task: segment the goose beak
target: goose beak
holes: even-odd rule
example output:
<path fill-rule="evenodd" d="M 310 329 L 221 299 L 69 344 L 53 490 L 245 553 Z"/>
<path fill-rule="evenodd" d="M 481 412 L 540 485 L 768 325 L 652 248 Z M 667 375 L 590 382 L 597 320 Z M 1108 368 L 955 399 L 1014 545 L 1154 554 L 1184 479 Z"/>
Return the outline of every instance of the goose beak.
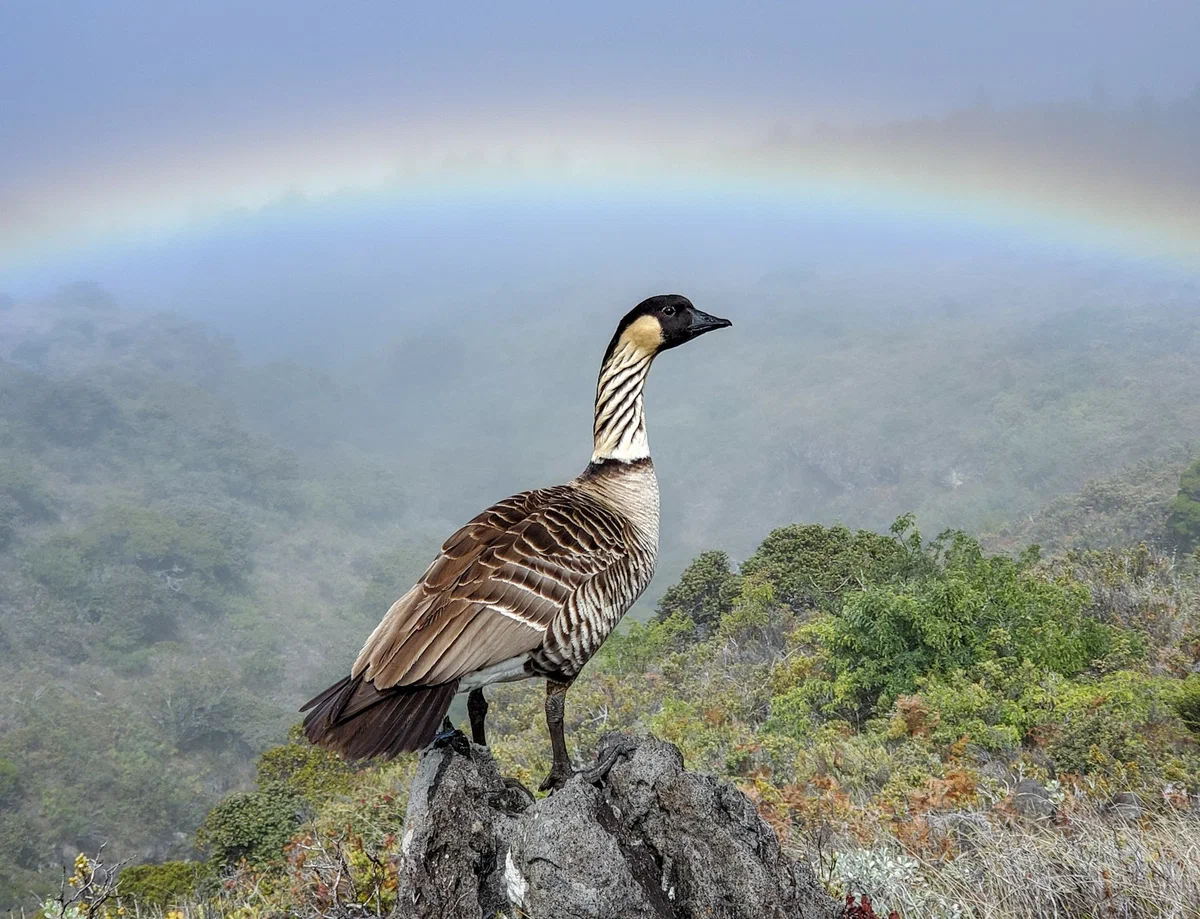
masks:
<path fill-rule="evenodd" d="M 690 324 L 688 331 L 692 338 L 713 330 L 733 326 L 731 321 L 705 313 L 699 310 L 693 310 Z"/>

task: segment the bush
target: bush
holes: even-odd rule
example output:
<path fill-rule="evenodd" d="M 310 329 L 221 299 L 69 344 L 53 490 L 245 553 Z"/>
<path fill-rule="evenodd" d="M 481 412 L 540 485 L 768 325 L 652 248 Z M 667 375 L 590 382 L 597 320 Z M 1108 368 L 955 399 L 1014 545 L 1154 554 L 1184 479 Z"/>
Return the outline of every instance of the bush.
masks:
<path fill-rule="evenodd" d="M 6 495 L 0 494 L 0 552 L 9 546 L 16 534 L 17 528 L 22 516 L 19 507 L 16 502 Z"/>
<path fill-rule="evenodd" d="M 36 421 L 39 430 L 55 443 L 71 447 L 82 447 L 93 443 L 104 434 L 117 429 L 122 424 L 122 413 L 111 397 L 100 388 L 81 381 L 65 381 L 44 386 L 32 399 L 28 409 L 30 419 Z"/>
<path fill-rule="evenodd" d="M 723 615 L 731 611 L 734 598 L 740 590 L 739 577 L 732 572 L 727 554 L 720 551 L 709 551 L 701 554 L 686 568 L 678 582 L 667 589 L 657 607 L 656 618 L 661 622 L 677 614 L 688 617 L 698 628 L 698 636 L 702 637 L 714 631 Z"/>
<path fill-rule="evenodd" d="M 207 873 L 206 866 L 201 863 L 186 861 L 171 861 L 158 864 L 133 865 L 122 869 L 118 879 L 118 893 L 121 898 L 130 900 L 140 909 L 163 910 L 180 905 L 194 895 L 197 884 Z"/>
<path fill-rule="evenodd" d="M 1050 582 L 1032 569 L 1037 556 L 1029 554 L 1016 561 L 1006 556 L 986 556 L 977 542 L 963 534 L 947 534 L 932 545 L 929 556 L 935 568 L 930 575 L 900 583 L 872 587 L 846 594 L 842 610 L 822 622 L 819 637 L 826 643 L 839 701 L 866 711 L 914 690 L 920 678 L 970 670 L 979 661 L 1009 658 L 1072 676 L 1109 651 L 1112 631 L 1084 614 L 1088 592 L 1074 581 Z"/>
<path fill-rule="evenodd" d="M 60 851 L 63 846 L 93 847 L 114 839 L 113 850 L 124 856 L 134 847 L 117 843 L 132 837 L 146 844 L 170 845 L 180 827 L 197 826 L 207 806 L 196 767 L 162 742 L 161 735 L 135 707 L 112 704 L 89 693 L 87 698 L 77 700 L 66 686 L 58 692 L 44 694 L 37 702 L 14 711 L 0 740 L 0 759 L 14 764 L 19 787 L 0 807 L 0 864 L 46 865 L 47 853 Z M 34 884 L 32 879 L 14 890 L 0 888 L 0 895 L 24 896 Z M 0 885 L 6 883 L 0 869 Z"/>
<path fill-rule="evenodd" d="M 1171 703 L 1182 721 L 1192 732 L 1200 737 L 1200 674 L 1194 673 L 1174 686 Z"/>
<path fill-rule="evenodd" d="M 197 843 L 215 867 L 232 867 L 244 860 L 253 866 L 264 866 L 282 859 L 284 850 L 299 822 L 299 802 L 297 797 L 278 785 L 268 785 L 256 791 L 232 794 L 209 812 L 197 834 Z"/>
<path fill-rule="evenodd" d="M 266 744 L 279 741 L 282 735 L 278 709 L 239 685 L 230 672 L 222 668 L 197 665 L 164 670 L 156 679 L 155 695 L 160 702 L 156 720 L 171 740 L 182 750 L 218 749 L 232 745 L 240 746 L 245 753 L 261 750 Z"/>
<path fill-rule="evenodd" d="M 1041 722 L 1034 731 L 1059 771 L 1099 775 L 1112 781 L 1118 788 L 1139 787 L 1148 779 L 1182 780 L 1194 786 L 1200 773 L 1200 754 L 1171 703 L 1174 680 L 1131 671 L 1118 671 L 1094 680 L 1065 681 L 1045 698 Z"/>
<path fill-rule="evenodd" d="M 630 621 L 628 625 L 608 638 L 598 654 L 598 663 L 607 672 L 616 674 L 643 673 L 656 662 L 686 643 L 695 631 L 695 625 L 691 619 L 681 614 L 676 614 L 664 620 L 646 623 Z"/>
<path fill-rule="evenodd" d="M 1001 674 L 998 667 L 977 667 L 971 678 L 961 670 L 943 677 L 932 677 L 922 682 L 919 694 L 897 698 L 892 717 L 892 732 L 923 735 L 946 748 L 964 738 L 985 750 L 996 752 L 1017 749 L 1035 717 L 1021 705 L 1022 688 L 1037 684 L 1040 674 L 1027 662 L 1013 672 Z"/>
<path fill-rule="evenodd" d="M 1170 554 L 1140 544 L 1129 549 L 1079 552 L 1072 551 L 1049 566 L 1055 577 L 1072 579 L 1086 586 L 1090 594 L 1089 613 L 1093 618 L 1118 627 L 1141 644 L 1148 644 L 1151 649 L 1169 649 L 1177 644 L 1200 608 L 1196 582 L 1183 578 L 1176 559 Z"/>
<path fill-rule="evenodd" d="M 53 516 L 53 502 L 29 467 L 12 461 L 0 461 L 0 550 L 6 548 L 15 535 L 20 523 L 47 519 Z"/>
<path fill-rule="evenodd" d="M 57 630 L 61 629 L 62 649 L 84 647 L 109 653 L 111 665 L 124 667 L 123 657 L 158 642 L 175 639 L 180 622 L 193 612 L 226 613 L 237 593 L 244 589 L 243 576 L 249 568 L 249 526 L 242 515 L 217 508 L 175 503 L 163 508 L 170 513 L 128 504 L 109 504 L 77 533 L 54 535 L 29 551 L 26 571 L 50 590 L 57 607 L 52 612 Z"/>
<path fill-rule="evenodd" d="M 259 757 L 257 765 L 257 782 L 261 787 L 278 786 L 312 804 L 316 804 L 349 790 L 356 772 L 341 756 L 325 748 L 312 745 L 304 736 L 302 728 L 298 725 L 291 730 L 288 743 L 268 749 Z"/>
<path fill-rule="evenodd" d="M 58 594 L 70 598 L 82 598 L 86 590 L 89 576 L 89 564 L 84 555 L 83 548 L 75 537 L 56 535 L 35 548 L 26 558 L 29 575 Z"/>
<path fill-rule="evenodd" d="M 0 865 L 6 864 L 23 868 L 36 868 L 40 859 L 41 853 L 36 829 L 31 820 L 19 813 L 12 813 L 0 810 Z M 0 890 L 4 890 L 5 874 L 4 869 L 0 866 Z"/>
<path fill-rule="evenodd" d="M 10 760 L 0 758 L 0 809 L 14 805 L 21 794 L 21 776 L 19 766 Z"/>
<path fill-rule="evenodd" d="M 1180 552 L 1189 552 L 1200 545 L 1200 459 L 1196 459 L 1182 474 L 1178 494 L 1173 503 L 1167 523 L 1168 534 Z"/>
<path fill-rule="evenodd" d="M 912 518 L 901 518 L 893 527 L 893 535 L 887 536 L 864 530 L 852 531 L 841 525 L 829 527 L 817 524 L 785 526 L 772 531 L 755 552 L 741 567 L 742 575 L 771 582 L 779 601 L 795 609 L 810 608 L 835 609 L 845 592 L 870 584 L 883 583 L 906 571 L 919 556 L 920 538 L 915 532 L 905 536 Z"/>

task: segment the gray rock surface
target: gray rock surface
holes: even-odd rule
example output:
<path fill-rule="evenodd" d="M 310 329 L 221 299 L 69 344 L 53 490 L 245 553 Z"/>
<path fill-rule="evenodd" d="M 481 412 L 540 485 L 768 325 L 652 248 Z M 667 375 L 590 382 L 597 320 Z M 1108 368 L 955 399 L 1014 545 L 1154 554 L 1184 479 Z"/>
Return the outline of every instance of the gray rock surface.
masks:
<path fill-rule="evenodd" d="M 995 839 L 995 833 L 987 814 L 982 812 L 957 811 L 946 813 L 931 813 L 925 816 L 932 836 L 935 841 L 948 840 L 956 847 L 965 852 L 975 851 L 980 845 Z"/>
<path fill-rule="evenodd" d="M 1132 792 L 1121 792 L 1114 795 L 1106 811 L 1110 817 L 1126 820 L 1139 820 L 1145 815 L 1145 809 L 1139 796 Z"/>
<path fill-rule="evenodd" d="M 1048 789 L 1038 781 L 1031 779 L 1025 779 L 1017 783 L 1011 794 L 1011 805 L 1014 812 L 1024 817 L 1034 819 L 1045 819 L 1054 816 L 1056 808 L 1050 797 Z"/>
<path fill-rule="evenodd" d="M 455 733 L 423 753 L 412 786 L 402 846 L 401 884 L 395 917 L 430 919 L 518 919 L 752 919 L 830 919 L 841 911 L 807 869 L 782 853 L 775 835 L 740 791 L 711 777 L 685 771 L 678 749 L 653 737 L 605 736 L 599 754 L 619 745 L 627 750 L 599 788 L 575 779 L 550 797 L 536 801 L 523 787 L 502 778 L 489 752 Z"/>

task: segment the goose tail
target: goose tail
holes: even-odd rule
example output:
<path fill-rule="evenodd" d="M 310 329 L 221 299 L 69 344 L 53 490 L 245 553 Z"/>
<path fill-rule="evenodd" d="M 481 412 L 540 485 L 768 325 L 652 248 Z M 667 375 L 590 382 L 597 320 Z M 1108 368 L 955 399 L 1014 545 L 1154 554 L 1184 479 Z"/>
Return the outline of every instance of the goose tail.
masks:
<path fill-rule="evenodd" d="M 300 711 L 308 712 L 303 725 L 307 737 L 313 743 L 339 751 L 350 760 L 377 757 L 390 758 L 402 753 L 421 749 L 429 744 L 436 735 L 455 695 L 458 681 L 431 686 L 398 686 L 380 690 L 360 675 L 347 677 L 331 686 L 304 705 Z"/>

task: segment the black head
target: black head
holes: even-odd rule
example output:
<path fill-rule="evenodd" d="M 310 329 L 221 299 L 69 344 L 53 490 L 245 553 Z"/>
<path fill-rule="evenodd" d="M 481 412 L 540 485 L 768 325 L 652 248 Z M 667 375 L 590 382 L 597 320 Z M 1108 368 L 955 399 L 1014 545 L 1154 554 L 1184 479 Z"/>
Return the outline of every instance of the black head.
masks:
<path fill-rule="evenodd" d="M 653 354 L 676 347 L 710 331 L 731 326 L 732 322 L 700 311 L 685 297 L 675 294 L 653 296 L 638 304 L 621 320 L 605 355 L 606 361 L 623 339 L 639 349 Z"/>

